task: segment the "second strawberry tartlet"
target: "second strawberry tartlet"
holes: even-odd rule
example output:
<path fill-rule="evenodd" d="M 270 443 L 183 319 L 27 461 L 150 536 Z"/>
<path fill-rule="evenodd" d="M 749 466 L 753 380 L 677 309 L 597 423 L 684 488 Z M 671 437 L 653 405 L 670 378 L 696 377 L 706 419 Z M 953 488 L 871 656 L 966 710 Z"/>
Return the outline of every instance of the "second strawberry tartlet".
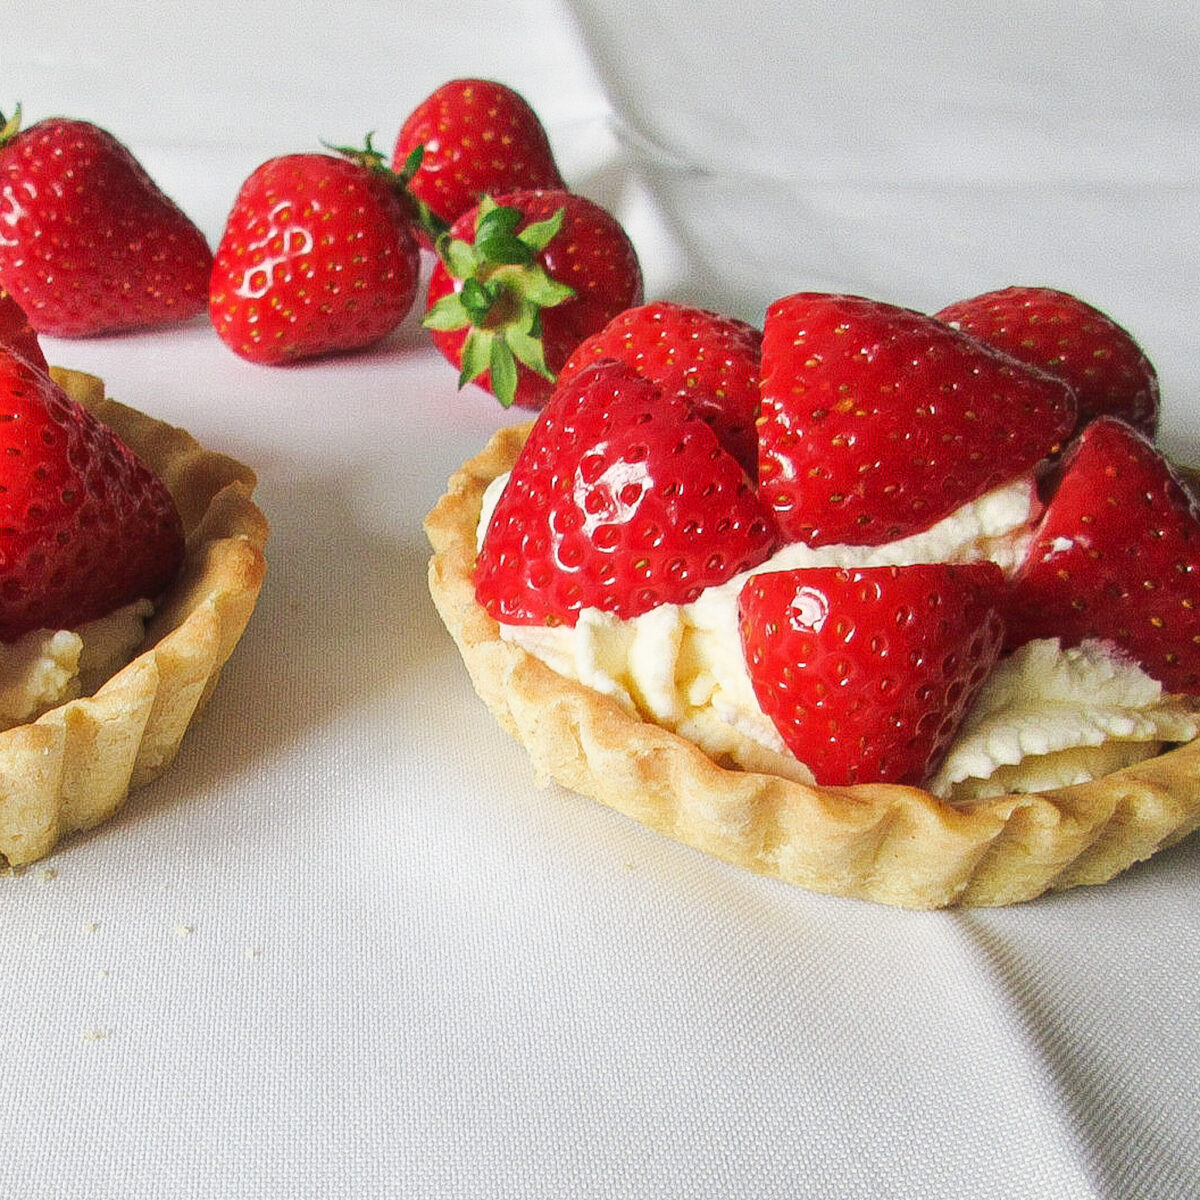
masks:
<path fill-rule="evenodd" d="M 629 713 L 695 744 L 713 763 L 850 796 L 895 784 L 939 824 L 1024 790 L 1049 796 L 1127 768 L 1195 735 L 1200 647 L 1200 518 L 1163 456 L 1122 417 L 1145 412 L 1146 371 L 1082 415 L 1071 371 L 1023 360 L 947 321 L 862 297 L 800 293 L 769 307 L 761 341 L 743 344 L 744 377 L 759 379 L 757 479 L 719 442 L 721 395 L 683 396 L 658 367 L 664 310 L 653 304 L 615 318 L 612 339 L 562 379 L 511 464 L 479 497 L 478 557 L 469 587 L 500 638 Z M 938 900 L 914 886 L 900 903 L 1003 902 L 1037 893 L 1013 878 L 988 890 L 967 874 Z M 485 681 L 465 613 L 440 603 L 482 694 L 517 722 L 516 709 Z M 611 800 L 611 785 L 563 768 L 555 777 Z M 1200 805 L 1190 802 L 1168 830 L 1179 837 L 1200 819 Z M 674 342 L 675 374 L 702 351 Z M 449 530 L 436 510 L 429 521 L 436 548 Z M 437 556 L 430 586 L 446 602 Z M 809 884 L 864 895 L 854 884 Z M 711 328 L 713 314 L 687 313 Z"/>

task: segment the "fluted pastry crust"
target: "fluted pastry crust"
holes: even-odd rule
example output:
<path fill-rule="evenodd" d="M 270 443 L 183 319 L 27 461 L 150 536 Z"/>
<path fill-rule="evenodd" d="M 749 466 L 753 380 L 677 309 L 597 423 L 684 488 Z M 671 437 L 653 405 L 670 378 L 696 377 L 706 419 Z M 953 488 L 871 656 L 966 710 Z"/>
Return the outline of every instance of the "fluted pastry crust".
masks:
<path fill-rule="evenodd" d="M 432 597 L 466 664 L 475 689 L 505 729 L 526 747 L 538 776 L 585 794 L 673 838 L 735 864 L 812 890 L 919 909 L 1010 904 L 1076 885 L 1101 883 L 1200 826 L 1200 740 L 1087 784 L 1032 795 L 1011 794 L 956 808 L 920 789 L 887 784 L 825 789 L 718 765 L 688 740 L 632 714 L 611 699 L 558 674 L 521 648 L 501 638 L 497 625 L 474 599 L 475 532 L 485 486 L 512 466 L 531 426 L 500 429 L 483 451 L 457 471 L 424 525 L 433 549 L 428 578 Z"/>
<path fill-rule="evenodd" d="M 181 511 L 188 547 L 182 574 L 157 607 L 140 654 L 90 696 L 73 699 L 28 723 L 0 733 L 0 854 L 12 866 L 45 857 L 64 835 L 99 824 L 119 809 L 131 791 L 157 778 L 172 762 L 192 718 L 209 697 L 254 608 L 265 573 L 266 518 L 251 499 L 256 480 L 253 471 L 230 458 L 204 449 L 187 433 L 106 398 L 102 381 L 91 375 L 54 368 L 52 373 L 63 388 L 115 431 L 164 481 Z"/>

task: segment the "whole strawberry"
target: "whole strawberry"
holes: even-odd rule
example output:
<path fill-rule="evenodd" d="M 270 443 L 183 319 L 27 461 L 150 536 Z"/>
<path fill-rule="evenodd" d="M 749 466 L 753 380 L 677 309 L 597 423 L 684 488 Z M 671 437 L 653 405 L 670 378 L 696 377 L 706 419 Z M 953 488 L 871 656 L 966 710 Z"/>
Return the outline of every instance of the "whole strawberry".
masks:
<path fill-rule="evenodd" d="M 843 569 L 829 566 L 752 575 L 739 596 L 739 625 L 747 665 L 757 698 L 792 753 L 808 766 L 821 786 L 882 782 L 920 785 L 935 771 L 969 707 L 999 656 L 1005 634 L 996 603 L 1003 587 L 1003 574 L 994 563 L 939 564 Z"/>
<path fill-rule="evenodd" d="M 1061 476 L 1046 508 L 1028 557 L 1015 575 L 1011 591 L 1009 644 L 1015 646 L 1036 637 L 1056 637 L 1069 646 L 1088 638 L 1109 640 L 1173 692 L 1200 694 L 1200 512 L 1162 455 L 1143 437 L 1118 418 L 1105 417 L 1090 424 L 1064 457 Z"/>
<path fill-rule="evenodd" d="M 711 427 L 689 414 L 686 403 L 617 363 L 605 362 L 586 368 L 558 387 L 539 417 L 494 510 L 476 564 L 476 595 L 495 620 L 511 624 L 575 625 L 581 608 L 597 608 L 626 620 L 664 603 L 688 604 L 707 588 L 765 560 L 775 546 L 775 530 L 742 469 L 720 446 Z"/>
<path fill-rule="evenodd" d="M 424 203 L 437 221 L 448 227 L 485 195 L 536 189 L 560 189 L 565 188 L 542 123 L 527 101 L 510 87 L 496 81 L 468 78 L 447 81 L 417 106 L 405 121 L 395 143 L 392 167 L 398 173 L 405 173 L 417 154 L 417 166 L 407 185 L 411 194 Z"/>
<path fill-rule="evenodd" d="M 109 133 L 86 121 L 52 118 L 20 130 L 20 110 L 9 122 L 0 117 L 0 283 L 13 295 L 39 333 L 65 337 L 81 337 L 183 321 L 203 312 L 212 255 L 203 235 L 179 207 L 162 192 L 128 150 Z"/>
<path fill-rule="evenodd" d="M 762 412 L 759 429 L 759 487 L 786 537 L 816 546 L 834 543 L 877 545 L 924 530 L 960 506 L 1032 470 L 1057 451 L 1075 424 L 1074 396 L 1064 383 L 1030 368 L 935 319 L 904 308 L 856 296 L 801 293 L 775 302 L 767 311 L 762 350 Z"/>
<path fill-rule="evenodd" d="M 231 349 L 250 361 L 272 365 L 365 347 L 394 330 L 414 304 L 419 275 L 419 252 L 409 213 L 395 191 L 394 175 L 382 168 L 370 147 L 361 155 L 294 153 L 263 162 L 245 181 L 235 201 L 216 254 L 208 294 L 209 315 L 218 334 Z"/>
<path fill-rule="evenodd" d="M 590 200 L 568 191 L 521 191 L 487 198 L 461 216 L 437 245 L 439 260 L 430 279 L 425 324 L 443 355 L 460 369 L 460 387 L 471 381 L 492 392 L 503 405 L 539 409 L 549 398 L 555 377 L 577 345 L 621 312 L 642 302 L 642 274 L 632 243 L 615 218 Z"/>
<path fill-rule="evenodd" d="M 0 286 L 0 351 L 7 349 L 21 356 L 28 362 L 42 370 L 48 367 L 37 336 L 23 310 L 4 289 Z"/>
<path fill-rule="evenodd" d="M 1081 426 L 1103 414 L 1120 417 L 1148 436 L 1154 437 L 1158 422 L 1160 397 L 1156 370 L 1129 333 L 1102 312 L 1069 293 L 1041 287 L 1011 287 L 954 303 L 936 314 L 938 318 L 1032 366 L 1039 368 L 1069 383 L 1076 395 Z"/>
<path fill-rule="evenodd" d="M 173 580 L 183 559 L 184 545 L 180 516 L 166 487 L 117 437 L 85 409 L 69 399 L 50 377 L 16 356 L 0 351 L 0 400 L 6 419 L 0 423 L 0 640 L 11 641 L 36 628 L 70 629 L 140 598 L 155 598 Z"/>
<path fill-rule="evenodd" d="M 557 375 L 561 383 L 587 365 L 605 358 L 622 362 L 637 373 L 657 382 L 663 390 L 681 395 L 693 413 L 713 426 L 721 443 L 754 479 L 757 474 L 757 420 L 760 400 L 759 375 L 762 334 L 747 322 L 695 307 L 659 300 L 624 311 L 601 330 L 581 342 Z"/>

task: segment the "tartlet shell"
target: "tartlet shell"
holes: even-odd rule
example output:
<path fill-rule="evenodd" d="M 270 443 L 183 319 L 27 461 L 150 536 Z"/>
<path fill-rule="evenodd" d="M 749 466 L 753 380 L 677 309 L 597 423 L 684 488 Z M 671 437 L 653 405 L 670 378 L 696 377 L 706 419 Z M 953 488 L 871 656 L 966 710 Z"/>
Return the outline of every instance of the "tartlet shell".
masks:
<path fill-rule="evenodd" d="M 182 574 L 156 607 L 141 653 L 90 696 L 69 701 L 29 723 L 0 732 L 0 855 L 12 867 L 43 858 L 67 834 L 96 826 L 118 811 L 131 791 L 159 777 L 173 761 L 192 718 L 208 700 L 253 611 L 264 577 L 268 522 L 251 498 L 256 482 L 254 471 L 230 458 L 204 449 L 188 434 L 106 397 L 102 380 L 84 373 L 55 368 L 51 372 L 64 389 L 117 433 L 164 481 L 180 510 L 188 545 Z"/>
<path fill-rule="evenodd" d="M 1015 793 L 956 808 L 918 788 L 889 785 L 824 788 L 720 766 L 689 741 L 631 713 L 610 698 L 557 674 L 523 649 L 501 639 L 498 626 L 476 601 L 473 581 L 476 531 L 484 488 L 511 467 L 532 426 L 504 427 L 450 478 L 446 492 L 426 518 L 425 528 L 434 552 L 429 565 L 430 594 L 466 665 L 475 689 L 502 726 L 526 748 L 538 776 L 589 796 L 670 837 L 733 864 L 818 892 L 918 909 L 1006 905 L 1077 885 L 1101 883 L 1190 833 L 1200 825 L 1200 739 L 1094 782 L 1033 795 Z"/>

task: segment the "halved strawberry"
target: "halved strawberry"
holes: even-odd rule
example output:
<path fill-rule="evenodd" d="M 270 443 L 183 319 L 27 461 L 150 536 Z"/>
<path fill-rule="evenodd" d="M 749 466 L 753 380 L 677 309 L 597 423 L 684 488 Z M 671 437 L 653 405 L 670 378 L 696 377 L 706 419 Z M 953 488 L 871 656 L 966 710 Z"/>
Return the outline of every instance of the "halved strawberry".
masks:
<path fill-rule="evenodd" d="M 765 560 L 776 545 L 775 529 L 744 472 L 719 444 L 710 426 L 690 415 L 684 402 L 616 363 L 606 362 L 584 369 L 558 388 L 540 415 L 492 515 L 476 564 L 476 597 L 494 619 L 511 624 L 575 624 L 580 608 L 598 608 L 626 620 L 664 603 L 690 603 L 705 589 Z"/>
<path fill-rule="evenodd" d="M 1111 640 L 1171 692 L 1200 693 L 1200 510 L 1164 458 L 1148 441 L 1119 419 L 1104 416 L 1088 426 L 1064 457 L 1061 477 L 1049 501 L 1029 555 L 1014 577 L 1011 593 L 1009 644 L 1015 646 L 1037 637 L 1060 637 L 1066 646 L 1091 638 Z"/>
<path fill-rule="evenodd" d="M 677 393 L 687 401 L 692 411 L 712 426 L 723 446 L 736 458 L 752 479 L 757 475 L 757 418 L 760 404 L 759 379 L 762 333 L 746 322 L 703 309 L 665 301 L 655 301 L 624 310 L 599 331 L 579 344 L 559 373 L 559 381 L 566 380 L 588 364 L 607 358 L 622 362 L 637 373 L 657 382 L 665 391 Z"/>
<path fill-rule="evenodd" d="M 70 629 L 139 598 L 154 598 L 172 581 L 182 561 L 184 548 L 181 520 L 167 488 L 113 433 L 85 409 L 71 400 L 48 376 L 17 356 L 0 351 L 0 534 L 0 640 L 11 641 L 34 628 Z"/>
<path fill-rule="evenodd" d="M 814 545 L 841 543 L 877 545 L 925 529 L 963 504 L 1030 471 L 1056 452 L 1075 424 L 1076 405 L 1069 387 L 934 319 L 911 310 L 856 296 L 801 293 L 775 302 L 766 313 L 762 357 L 762 412 L 759 431 L 759 487 L 785 536 Z"/>
<path fill-rule="evenodd" d="M 812 770 L 818 784 L 835 787 L 876 781 L 921 785 L 935 770 L 1000 652 L 1004 633 L 996 602 L 1003 585 L 1002 571 L 992 562 L 966 565 L 937 564 L 849 569 L 809 568 L 753 575 L 739 597 L 739 625 L 746 661 L 757 698 L 792 753 Z"/>
<path fill-rule="evenodd" d="M 36 333 L 30 324 L 24 311 L 5 289 L 0 285 L 0 350 L 7 348 L 41 370 L 46 370 L 47 364 Z"/>
<path fill-rule="evenodd" d="M 1077 397 L 1080 426 L 1101 415 L 1117 415 L 1151 438 L 1158 424 L 1159 386 L 1155 369 L 1131 335 L 1107 315 L 1071 294 L 1044 287 L 1010 287 L 953 303 L 936 314 L 938 318 L 1028 364 L 1054 375 L 1071 386 Z"/>

